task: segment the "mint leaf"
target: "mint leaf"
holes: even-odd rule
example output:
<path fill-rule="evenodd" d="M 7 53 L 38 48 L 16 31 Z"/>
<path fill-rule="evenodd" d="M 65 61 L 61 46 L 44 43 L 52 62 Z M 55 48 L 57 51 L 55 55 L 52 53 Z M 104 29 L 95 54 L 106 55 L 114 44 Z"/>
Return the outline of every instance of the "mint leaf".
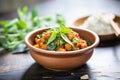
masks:
<path fill-rule="evenodd" d="M 49 16 L 50 17 L 42 16 L 43 17 L 38 16 L 38 12 L 36 6 L 31 12 L 27 13 L 28 8 L 26 7 L 22 7 L 24 8 L 19 8 L 17 11 L 17 15 L 18 15 L 17 17 L 11 20 L 0 21 L 0 26 L 2 26 L 2 28 L 0 30 L 0 49 L 1 47 L 5 49 L 3 50 L 13 51 L 17 46 L 18 48 L 19 44 L 24 44 L 24 38 L 27 33 L 36 29 L 38 29 L 42 27 L 49 27 L 55 25 L 59 25 L 64 21 L 64 17 L 63 19 L 62 15 Z M 51 37 L 48 43 L 50 43 L 48 44 L 54 45 L 52 44 L 51 43 L 56 39 L 56 36 L 60 31 L 56 29 L 58 31 L 54 32 L 53 37 L 51 34 Z"/>
<path fill-rule="evenodd" d="M 22 13 L 23 14 L 25 15 L 27 12 L 28 8 L 26 5 L 24 8 L 23 6 Z"/>
<path fill-rule="evenodd" d="M 12 20 L 8 22 L 9 23 L 5 25 L 5 27 L 9 27 L 13 25 L 18 22 L 18 18 L 17 20 L 16 18 Z"/>
<path fill-rule="evenodd" d="M 65 22 L 65 20 L 63 16 L 59 14 L 56 15 L 56 20 L 58 24 L 64 24 Z"/>
<path fill-rule="evenodd" d="M 3 26 L 4 26 L 10 22 L 7 20 L 5 21 L 0 21 L 0 25 Z"/>
<path fill-rule="evenodd" d="M 63 24 L 61 24 L 60 27 L 60 32 L 66 34 L 72 31 L 71 30 L 71 29 L 67 27 Z"/>
<path fill-rule="evenodd" d="M 52 31 L 52 34 L 48 40 L 47 44 L 51 43 L 54 39 L 55 41 L 56 35 L 57 37 L 57 33 L 54 29 L 54 31 Z"/>
<path fill-rule="evenodd" d="M 25 21 L 21 20 L 20 19 L 17 23 L 18 27 L 18 29 L 26 29 L 27 27 L 27 25 Z"/>
<path fill-rule="evenodd" d="M 38 17 L 38 13 L 37 9 L 38 11 L 37 7 L 34 7 L 32 10 L 31 14 L 32 16 L 32 21 L 37 15 Z"/>
<path fill-rule="evenodd" d="M 62 33 L 60 33 L 62 38 L 68 43 L 73 46 L 72 42 L 68 39 L 66 35 Z"/>
<path fill-rule="evenodd" d="M 18 18 L 22 20 L 24 20 L 25 16 L 26 16 L 27 10 L 28 8 L 26 6 L 21 9 L 20 8 L 17 10 Z"/>
<path fill-rule="evenodd" d="M 48 50 L 55 50 L 56 46 L 55 42 L 51 42 L 47 47 Z"/>

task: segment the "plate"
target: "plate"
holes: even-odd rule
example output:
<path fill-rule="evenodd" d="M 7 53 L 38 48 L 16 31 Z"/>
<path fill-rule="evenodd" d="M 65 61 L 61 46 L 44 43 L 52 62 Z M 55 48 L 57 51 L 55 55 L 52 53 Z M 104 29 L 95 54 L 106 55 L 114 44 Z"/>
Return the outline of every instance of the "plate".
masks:
<path fill-rule="evenodd" d="M 99 36 L 101 41 L 103 41 L 112 40 L 117 38 L 115 34 L 113 33 L 114 34 L 109 34 L 101 35 L 97 35 Z M 85 17 L 78 18 L 78 19 L 74 21 L 73 26 L 79 27 L 81 25 L 86 21 L 89 16 L 83 16 Z M 117 24 L 118 22 L 119 27 L 120 25 L 120 16 L 116 16 L 115 14 L 115 19 L 114 20 Z"/>

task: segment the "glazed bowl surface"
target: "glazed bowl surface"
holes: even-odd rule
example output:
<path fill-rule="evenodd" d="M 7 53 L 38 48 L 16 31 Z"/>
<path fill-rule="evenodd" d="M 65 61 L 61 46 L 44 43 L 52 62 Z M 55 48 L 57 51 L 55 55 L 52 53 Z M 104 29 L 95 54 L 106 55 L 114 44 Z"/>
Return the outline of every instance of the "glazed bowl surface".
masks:
<path fill-rule="evenodd" d="M 99 38 L 97 34 L 92 31 L 85 29 L 80 29 L 76 27 L 70 27 L 72 30 L 78 33 L 79 33 L 79 34 L 82 38 L 91 42 L 92 44 L 86 48 L 78 50 L 72 51 L 61 52 L 55 51 L 50 51 L 37 48 L 36 48 L 32 45 L 34 45 L 34 39 L 38 33 L 39 34 L 40 34 L 45 31 L 51 28 L 42 28 L 31 32 L 26 35 L 25 39 L 25 43 L 28 47 L 30 49 L 30 53 L 34 60 L 41 65 L 46 68 L 51 70 L 60 71 L 64 71 L 73 69 L 79 67 L 87 62 L 91 57 L 93 53 L 95 46 L 96 48 L 99 43 Z"/>

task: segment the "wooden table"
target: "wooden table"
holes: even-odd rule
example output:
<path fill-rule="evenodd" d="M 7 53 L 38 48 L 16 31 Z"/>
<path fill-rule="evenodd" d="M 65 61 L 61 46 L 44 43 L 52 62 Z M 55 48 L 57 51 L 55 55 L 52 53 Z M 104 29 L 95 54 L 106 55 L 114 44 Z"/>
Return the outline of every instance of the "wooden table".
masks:
<path fill-rule="evenodd" d="M 95 48 L 94 53 L 90 60 L 84 65 L 76 69 L 70 71 L 64 72 L 55 72 L 44 68 L 35 62 L 30 55 L 29 52 L 20 54 L 11 54 L 10 52 L 8 53 L 0 54 L 0 80 L 80 80 L 81 76 L 87 76 L 89 80 L 120 80 L 120 68 L 119 70 L 120 64 L 120 39 L 114 39 L 116 40 L 109 41 L 103 42 L 105 43 L 100 43 L 99 47 Z M 120 1 L 118 0 L 91 0 L 90 2 L 87 0 L 63 0 L 44 0 L 38 4 L 39 9 L 39 15 L 41 16 L 47 14 L 51 15 L 52 14 L 59 13 L 63 13 L 67 19 L 67 24 L 69 24 L 71 25 L 74 20 L 79 17 L 86 15 L 100 13 L 106 12 L 110 12 L 120 15 Z"/>
<path fill-rule="evenodd" d="M 0 55 L 0 80 L 80 80 L 81 76 L 87 76 L 89 80 L 119 80 L 120 78 L 120 67 L 119 69 L 120 63 L 120 39 L 118 39 L 113 42 L 114 41 L 109 41 L 109 44 L 108 41 L 103 44 L 99 44 L 101 45 L 96 48 L 95 47 L 94 53 L 90 60 L 84 65 L 76 69 L 70 71 L 62 72 L 57 72 L 49 70 L 46 69 L 41 66 L 34 61 L 30 55 L 28 51 L 28 53 L 17 54 L 5 53 Z M 110 44 L 111 42 L 116 44 Z M 106 43 L 108 44 L 105 44 Z M 103 46 L 104 45 L 106 46 Z"/>

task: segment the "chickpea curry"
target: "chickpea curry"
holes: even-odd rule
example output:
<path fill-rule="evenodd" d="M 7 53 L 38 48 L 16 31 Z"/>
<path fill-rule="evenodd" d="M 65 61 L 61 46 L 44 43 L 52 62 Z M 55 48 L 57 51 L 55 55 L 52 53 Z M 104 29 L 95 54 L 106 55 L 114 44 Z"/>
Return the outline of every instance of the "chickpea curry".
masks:
<path fill-rule="evenodd" d="M 80 37 L 78 33 L 69 28 L 62 24 L 62 25 L 59 26 L 61 27 L 54 28 L 47 30 L 41 34 L 38 34 L 35 38 L 35 42 L 34 47 L 39 48 L 46 50 L 57 51 L 63 51 L 61 52 L 70 51 L 77 50 L 85 48 L 89 46 L 88 41 L 87 41 Z"/>

